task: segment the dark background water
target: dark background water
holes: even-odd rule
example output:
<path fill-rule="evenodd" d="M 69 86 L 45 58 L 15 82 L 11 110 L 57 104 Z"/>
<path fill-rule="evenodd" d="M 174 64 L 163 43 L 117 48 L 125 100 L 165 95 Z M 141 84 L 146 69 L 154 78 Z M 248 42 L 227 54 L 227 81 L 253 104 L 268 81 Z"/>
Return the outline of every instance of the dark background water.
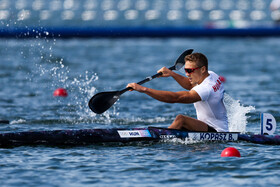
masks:
<path fill-rule="evenodd" d="M 279 85 L 280 77 L 279 70 L 280 38 L 194 38 L 176 38 L 164 39 L 135 38 L 131 39 L 80 39 L 62 40 L 58 39 L 0 40 L 0 118 L 11 120 L 10 124 L 0 126 L 1 132 L 36 130 L 101 128 L 123 127 L 128 128 L 153 126 L 168 127 L 177 114 L 183 114 L 195 117 L 195 111 L 192 105 L 162 103 L 136 92 L 125 93 L 115 105 L 103 115 L 94 115 L 87 106 L 88 100 L 97 92 L 122 89 L 130 82 L 137 82 L 148 76 L 152 75 L 163 66 L 171 66 L 179 55 L 186 49 L 192 48 L 196 51 L 206 54 L 209 60 L 209 68 L 226 78 L 225 88 L 232 104 L 229 108 L 231 115 L 231 126 L 242 131 L 258 133 L 259 129 L 259 116 L 261 112 L 268 112 L 274 115 L 278 122 L 280 118 L 279 109 L 280 103 L 279 96 L 280 92 Z M 83 147 L 21 147 L 9 149 L 0 149 L 0 161 L 1 183 L 5 186 L 90 186 L 94 185 L 111 186 L 152 186 L 165 185 L 180 186 L 193 185 L 204 186 L 209 184 L 223 186 L 256 186 L 279 185 L 279 147 L 242 142 L 236 143 L 196 143 L 179 141 L 153 144 L 111 145 L 95 145 Z M 182 90 L 171 78 L 159 78 L 144 85 L 157 89 L 177 91 Z M 221 158 L 220 154 L 223 149 L 232 145 L 241 151 L 242 158 Z M 52 95 L 54 90 L 59 87 L 65 87 L 70 95 L 66 98 L 57 98 Z"/>

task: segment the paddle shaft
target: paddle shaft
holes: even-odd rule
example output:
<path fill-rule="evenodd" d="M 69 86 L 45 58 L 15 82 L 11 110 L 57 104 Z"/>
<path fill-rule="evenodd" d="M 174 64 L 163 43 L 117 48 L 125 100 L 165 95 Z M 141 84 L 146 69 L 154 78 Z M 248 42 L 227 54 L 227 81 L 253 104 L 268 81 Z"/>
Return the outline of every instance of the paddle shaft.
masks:
<path fill-rule="evenodd" d="M 162 72 L 158 73 L 152 76 L 148 77 L 147 77 L 143 80 L 137 83 L 137 84 L 141 85 L 154 79 L 155 78 L 156 78 L 162 75 Z M 128 87 L 122 90 L 120 90 L 120 95 L 126 92 L 127 91 L 131 90 L 131 87 Z M 168 69 L 172 70 L 175 70 L 175 66 L 173 66 Z"/>

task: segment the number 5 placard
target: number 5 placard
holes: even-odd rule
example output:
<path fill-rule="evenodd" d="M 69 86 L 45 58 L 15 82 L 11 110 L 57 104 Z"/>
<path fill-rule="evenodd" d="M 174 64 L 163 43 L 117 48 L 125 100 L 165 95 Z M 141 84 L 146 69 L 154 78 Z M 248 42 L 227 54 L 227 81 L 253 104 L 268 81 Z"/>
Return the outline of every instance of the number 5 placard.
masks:
<path fill-rule="evenodd" d="M 262 113 L 261 116 L 261 134 L 266 134 L 271 135 L 275 132 L 276 128 L 276 121 L 275 119 L 271 114 L 267 113 Z"/>

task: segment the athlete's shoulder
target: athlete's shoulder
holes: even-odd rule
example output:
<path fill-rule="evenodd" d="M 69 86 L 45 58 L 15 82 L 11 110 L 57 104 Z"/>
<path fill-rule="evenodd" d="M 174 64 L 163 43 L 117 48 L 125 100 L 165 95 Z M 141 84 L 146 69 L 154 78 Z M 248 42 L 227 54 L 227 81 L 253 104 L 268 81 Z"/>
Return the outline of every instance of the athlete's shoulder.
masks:
<path fill-rule="evenodd" d="M 211 77 L 216 78 L 218 78 L 220 76 L 213 71 L 208 71 L 208 73 L 209 73 Z"/>

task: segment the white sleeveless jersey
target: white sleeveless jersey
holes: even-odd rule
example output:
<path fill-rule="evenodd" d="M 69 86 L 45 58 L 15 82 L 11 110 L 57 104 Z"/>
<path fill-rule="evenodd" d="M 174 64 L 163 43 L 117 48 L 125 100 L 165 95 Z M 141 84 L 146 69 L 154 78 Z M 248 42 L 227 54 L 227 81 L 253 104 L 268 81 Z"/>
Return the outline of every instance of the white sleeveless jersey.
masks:
<path fill-rule="evenodd" d="M 192 88 L 192 90 L 196 91 L 201 98 L 201 101 L 194 103 L 197 115 L 197 119 L 204 122 L 215 129 L 219 132 L 228 132 L 228 125 L 227 114 L 226 109 L 223 102 L 224 94 L 224 89 L 223 84 L 219 76 L 215 73 L 211 71 L 208 71 L 210 75 L 206 78 L 204 79 L 202 83 Z"/>

